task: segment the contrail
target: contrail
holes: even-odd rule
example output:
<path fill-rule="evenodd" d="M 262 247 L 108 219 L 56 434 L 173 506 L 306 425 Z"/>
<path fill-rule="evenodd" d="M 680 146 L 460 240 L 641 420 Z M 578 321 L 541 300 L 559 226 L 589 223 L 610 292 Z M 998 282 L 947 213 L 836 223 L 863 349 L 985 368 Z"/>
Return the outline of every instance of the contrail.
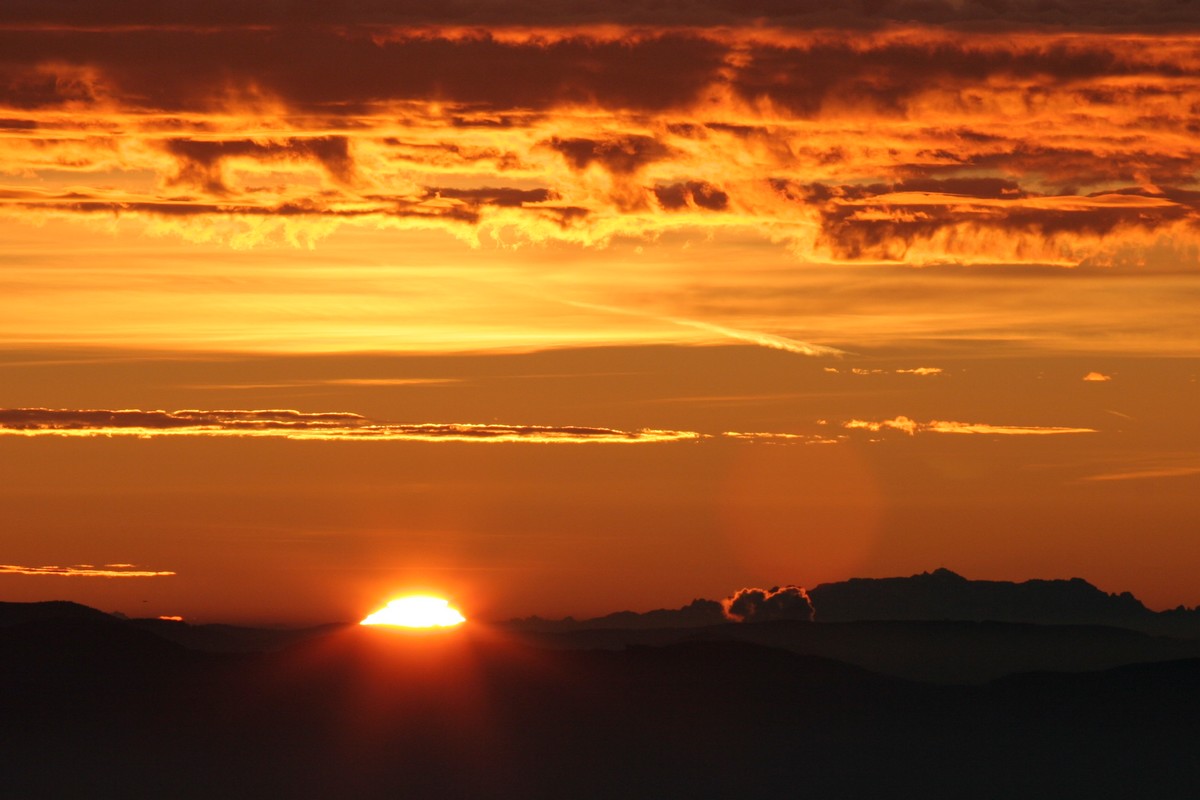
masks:
<path fill-rule="evenodd" d="M 748 331 L 696 320 L 670 316 L 658 315 L 600 304 L 561 299 L 557 300 L 562 303 L 581 308 L 647 319 L 681 326 L 716 334 L 720 336 L 769 348 L 812 357 L 828 356 L 839 357 L 845 355 L 845 351 L 823 345 L 819 345 L 755 331 Z"/>

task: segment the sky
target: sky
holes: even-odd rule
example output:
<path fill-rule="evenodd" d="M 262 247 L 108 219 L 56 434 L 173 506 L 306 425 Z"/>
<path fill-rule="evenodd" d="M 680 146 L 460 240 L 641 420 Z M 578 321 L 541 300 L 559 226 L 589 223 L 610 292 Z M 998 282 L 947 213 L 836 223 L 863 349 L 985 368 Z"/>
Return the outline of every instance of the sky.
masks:
<path fill-rule="evenodd" d="M 741 588 L 900 575 L 947 567 L 974 579 L 1085 578 L 1107 591 L 1131 591 L 1154 609 L 1200 601 L 1200 3 L 994 0 L 509 2 L 498 0 L 294 2 L 3 0 L 0 24 L 0 597 L 12 601 L 67 599 L 136 616 L 177 615 L 189 620 L 293 623 L 359 619 L 405 590 L 441 592 L 472 618 L 588 616 L 726 597 Z"/>

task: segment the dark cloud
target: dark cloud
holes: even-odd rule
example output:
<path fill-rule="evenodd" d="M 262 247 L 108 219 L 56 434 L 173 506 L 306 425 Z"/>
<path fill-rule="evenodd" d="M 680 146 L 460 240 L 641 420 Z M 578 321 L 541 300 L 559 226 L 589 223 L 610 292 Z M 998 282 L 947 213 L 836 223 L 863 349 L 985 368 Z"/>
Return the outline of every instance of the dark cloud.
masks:
<path fill-rule="evenodd" d="M 304 26 L 334 24 L 503 26 L 619 23 L 635 25 L 733 25 L 760 22 L 805 28 L 836 27 L 879 27 L 896 21 L 991 29 L 999 27 L 1046 26 L 1132 30 L 1160 28 L 1191 28 L 1200 24 L 1200 11 L 1195 4 L 1178 0 L 965 0 L 812 0 L 631 0 L 617 4 L 606 0 L 579 0 L 550 4 L 528 0 L 443 0 L 434 4 L 424 0 L 344 0 L 335 4 L 319 0 L 292 0 L 286 3 L 247 3 L 235 0 L 120 0 L 104 3 L 79 3 L 72 0 L 6 0 L 4 17 L 10 23 L 86 26 L 141 24 Z"/>
<path fill-rule="evenodd" d="M 17 408 L 13 409 L 0 409 L 0 428 L 17 431 L 40 430 L 132 429 L 163 430 L 212 426 L 233 429 L 350 427 L 367 423 L 366 419 L 357 414 L 338 412 L 312 414 L 289 410 L 222 410 L 212 411 L 190 410 L 173 411 L 44 409 L 40 408 Z"/>
<path fill-rule="evenodd" d="M 221 172 L 222 162 L 228 158 L 239 157 L 262 161 L 279 160 L 312 160 L 322 165 L 332 178 L 344 183 L 352 182 L 354 175 L 354 165 L 346 138 L 338 136 L 292 138 L 279 142 L 260 142 L 248 140 L 208 140 L 174 139 L 164 142 L 164 149 L 178 160 L 179 170 L 173 182 L 193 185 L 211 193 L 222 194 L 227 190 Z"/>
<path fill-rule="evenodd" d="M 1143 148 L 1113 148 L 1105 153 L 1092 149 L 1049 146 L 1018 142 L 1011 147 L 992 152 L 960 153 L 953 157 L 959 162 L 953 166 L 935 167 L 921 166 L 917 170 L 931 172 L 960 171 L 972 172 L 998 170 L 1039 179 L 1045 183 L 1064 188 L 1063 193 L 1075 193 L 1071 189 L 1116 181 L 1130 183 L 1147 180 L 1166 185 L 1193 183 L 1198 175 L 1196 155 L 1186 151 L 1169 153 L 1148 151 Z"/>
<path fill-rule="evenodd" d="M 1153 191 L 1131 188 L 1085 196 L 1037 197 L 1006 180 L 974 178 L 945 180 L 924 179 L 885 184 L 835 186 L 774 181 L 772 185 L 782 195 L 797 202 L 815 205 L 820 209 L 821 241 L 839 258 L 903 259 L 907 250 L 916 243 L 953 231 L 959 240 L 988 230 L 1011 236 L 1024 235 L 1049 240 L 1059 237 L 1103 238 L 1125 228 L 1151 232 L 1181 222 L 1200 228 L 1200 192 L 1177 189 Z M 908 200 L 901 192 L 920 192 L 931 196 L 926 201 Z M 1138 197 L 1157 202 L 1139 202 Z M 963 202 L 948 202 L 963 197 Z"/>
<path fill-rule="evenodd" d="M 49 195 L 27 190 L 0 190 L 0 202 L 25 209 L 78 214 L 140 214 L 170 218 L 185 218 L 209 216 L 280 219 L 309 217 L 348 220 L 376 217 L 422 221 L 432 224 L 477 225 L 485 208 L 526 209 L 526 213 L 564 225 L 588 215 L 588 210 L 576 207 L 526 206 L 527 203 L 541 203 L 557 198 L 550 190 L 526 190 L 502 188 L 488 188 L 461 190 L 431 188 L 417 198 L 382 195 L 367 195 L 360 197 L 320 196 L 282 203 L 255 205 L 250 202 L 201 202 L 183 199 L 167 199 L 152 201 L 109 199 L 77 193 Z M 338 202 L 352 199 L 355 207 L 339 207 Z M 438 200 L 452 200 L 450 205 L 439 204 Z"/>
<path fill-rule="evenodd" d="M 553 138 L 545 144 L 562 155 L 570 166 L 577 170 L 582 170 L 593 164 L 599 164 L 612 173 L 622 175 L 632 174 L 650 163 L 668 158 L 672 151 L 656 139 L 646 136 L 624 136 L 601 140 L 579 138 L 567 139 Z"/>
<path fill-rule="evenodd" d="M 713 211 L 723 211 L 728 207 L 729 195 L 714 185 L 703 181 L 689 181 L 654 187 L 654 192 L 660 204 L 667 210 L 680 210 L 691 206 Z"/>
<path fill-rule="evenodd" d="M 921 192 L 964 196 L 977 198 L 1010 199 L 1024 197 L 1026 192 L 1014 181 L 999 178 L 974 177 L 970 178 L 953 178 L 940 180 L 932 178 L 917 178 L 897 182 L 890 190 L 897 192 Z"/>
<path fill-rule="evenodd" d="M 528 203 L 543 203 L 557 198 L 557 194 L 547 189 L 523 189 L 499 187 L 484 187 L 476 189 L 468 189 L 441 187 L 426 187 L 425 200 L 439 198 L 459 200 L 471 206 L 486 205 L 501 207 L 520 207 Z"/>
<path fill-rule="evenodd" d="M 738 69 L 730 71 L 729 86 L 740 96 L 749 100 L 766 99 L 800 117 L 812 118 L 830 110 L 854 108 L 895 116 L 906 114 L 913 98 L 924 95 L 933 87 L 947 94 L 1003 77 L 1017 84 L 1036 82 L 1038 92 L 1063 83 L 1103 77 L 1140 77 L 1150 73 L 1165 77 L 1184 77 L 1188 69 L 1143 50 L 1113 48 L 1106 43 L 984 42 L 966 40 L 892 41 L 886 39 L 864 42 L 848 36 L 840 35 L 803 44 L 750 47 Z"/>
<path fill-rule="evenodd" d="M 785 36 L 779 41 L 705 27 L 730 17 L 714 3 L 664 4 L 650 17 L 676 15 L 675 25 L 649 23 L 620 38 L 587 29 L 552 31 L 553 26 L 570 24 L 571 13 L 538 11 L 539 31 L 505 37 L 502 28 L 445 28 L 473 15 L 415 9 L 392 28 L 379 21 L 396 13 L 380 4 L 331 7 L 299 26 L 278 22 L 293 13 L 274 5 L 260 9 L 261 26 L 202 26 L 206 6 L 181 4 L 178 25 L 142 6 L 138 25 L 84 28 L 77 12 L 44 29 L 0 26 L 0 79 L 6 106 L 26 109 L 116 103 L 126 107 L 167 112 L 214 111 L 237 101 L 280 100 L 291 109 L 338 118 L 360 114 L 389 102 L 422 101 L 450 104 L 452 124 L 508 128 L 516 115 L 575 105 L 650 112 L 683 107 L 712 99 L 712 87 L 721 87 L 748 103 L 766 102 L 799 118 L 850 108 L 892 115 L 907 114 L 913 99 L 935 89 L 949 96 L 1003 78 L 1028 90 L 1031 104 L 1051 88 L 1072 88 L 1089 102 L 1127 104 L 1131 93 L 1180 91 L 1146 78 L 1187 78 L 1193 71 L 1175 53 L 1092 38 L 1031 41 L 927 34 L 899 38 L 788 24 L 798 18 L 782 4 L 741 20 L 768 21 Z M 623 162 L 581 152 L 569 140 L 561 150 L 570 159 L 602 162 L 619 172 Z M 519 27 L 523 5 L 504 3 L 502 17 Z M 606 4 L 605 23 L 638 25 Z M 1126 79 L 1121 87 L 1086 85 L 1099 77 Z M 887 19 L 860 7 L 857 20 Z M 1018 20 L 1023 3 L 1013 2 L 1007 14 Z"/>
<path fill-rule="evenodd" d="M 690 34 L 665 34 L 628 43 L 579 38 L 552 41 L 501 42 L 485 34 L 465 39 L 421 35 L 381 41 L 372 31 L 312 26 L 265 31 L 252 29 L 143 28 L 96 31 L 30 31 L 0 28 L 0 81 L 7 106 L 28 109 L 101 104 L 115 100 L 125 107 L 169 112 L 218 111 L 233 102 L 265 97 L 281 101 L 291 109 L 340 117 L 368 112 L 379 104 L 415 100 L 467 105 L 480 110 L 545 109 L 568 104 L 596 104 L 614 108 L 655 109 L 687 105 L 719 74 L 725 47 Z"/>
<path fill-rule="evenodd" d="M 795 620 L 812 621 L 814 612 L 808 594 L 804 588 L 796 586 L 785 586 L 768 589 L 746 588 L 739 590 L 723 602 L 726 614 L 730 619 L 741 622 L 758 622 L 778 620 Z"/>

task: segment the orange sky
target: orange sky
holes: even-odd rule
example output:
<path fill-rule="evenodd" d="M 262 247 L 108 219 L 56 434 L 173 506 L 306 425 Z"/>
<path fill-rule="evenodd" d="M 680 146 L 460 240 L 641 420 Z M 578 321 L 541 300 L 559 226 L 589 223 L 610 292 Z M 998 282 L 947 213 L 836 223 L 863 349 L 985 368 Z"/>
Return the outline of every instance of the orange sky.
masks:
<path fill-rule="evenodd" d="M 65 598 L 135 615 L 180 614 L 190 619 L 309 621 L 358 618 L 401 588 L 451 592 L 469 616 L 584 615 L 682 604 L 749 585 L 800 584 L 948 567 L 974 578 L 1085 577 L 1108 591 L 1131 590 L 1154 608 L 1199 603 L 1200 445 L 1200 16 L 1180 4 L 950 3 L 565 3 L 535 12 L 516 2 L 293 3 L 289 7 L 125 0 L 86 9 L 53 1 L 7 3 L 0 25 L 0 593 L 9 600 Z"/>

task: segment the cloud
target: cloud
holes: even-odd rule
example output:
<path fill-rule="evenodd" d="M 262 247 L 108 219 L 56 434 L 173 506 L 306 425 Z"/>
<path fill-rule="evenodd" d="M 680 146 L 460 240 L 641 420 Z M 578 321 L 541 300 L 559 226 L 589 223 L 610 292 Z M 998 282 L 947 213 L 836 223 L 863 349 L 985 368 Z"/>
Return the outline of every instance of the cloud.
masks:
<path fill-rule="evenodd" d="M 369 0 L 345 0 L 333 6 L 319 0 L 295 0 L 286 4 L 248 4 L 234 0 L 191 1 L 155 5 L 153 20 L 160 26 L 187 26 L 198 28 L 317 26 L 334 24 L 435 26 L 453 24 L 465 29 L 551 26 L 570 29 L 595 25 L 680 26 L 719 26 L 755 24 L 804 30 L 841 27 L 859 29 L 911 22 L 987 30 L 1054 27 L 1127 31 L 1145 29 L 1194 30 L 1200 26 L 1200 13 L 1191 5 L 1173 0 L 1143 0 L 1135 4 L 1081 0 L 1060 0 L 1052 4 L 1022 0 L 998 3 L 987 0 L 850 0 L 833 5 L 823 0 L 792 0 L 786 3 L 734 2 L 727 0 L 631 0 L 616 5 L 606 0 L 584 0 L 547 6 L 535 3 L 499 3 L 476 0 L 447 0 L 437 3 L 407 1 L 380 3 Z M 11 26 L 44 27 L 63 30 L 143 25 L 148 21 L 144 3 L 127 0 L 81 7 L 70 0 L 11 0 L 6 8 L 6 19 Z"/>
<path fill-rule="evenodd" d="M 312 161 L 319 164 L 336 180 L 347 183 L 354 179 L 354 164 L 348 149 L 348 139 L 343 136 L 325 136 L 309 138 L 288 138 L 280 141 L 168 139 L 163 145 L 165 150 L 178 161 L 178 172 L 169 182 L 173 185 L 185 184 L 216 194 L 223 194 L 228 191 L 222 169 L 223 163 L 231 159 L 245 159 L 264 162 L 276 161 L 293 162 Z"/>
<path fill-rule="evenodd" d="M 829 437 L 813 434 L 804 434 L 781 432 L 749 432 L 725 431 L 720 434 L 723 438 L 769 444 L 803 444 L 807 445 L 818 444 L 837 444 L 843 437 Z"/>
<path fill-rule="evenodd" d="M 889 430 L 897 430 L 912 436 L 919 432 L 948 434 L 1019 435 L 1052 435 L 1094 433 L 1099 431 L 1091 428 L 1051 426 L 1019 426 L 937 420 L 926 422 L 918 422 L 905 416 L 899 416 L 888 420 L 873 421 L 853 419 L 842 423 L 843 427 L 850 430 L 864 430 L 874 432 Z"/>
<path fill-rule="evenodd" d="M 555 298 L 560 302 L 570 306 L 625 316 L 637 317 L 701 331 L 725 338 L 800 355 L 817 357 L 828 356 L 838 357 L 844 355 L 844 351 L 828 346 L 811 343 L 763 332 L 738 329 L 699 320 L 670 316 L 663 316 L 607 305 Z"/>
<path fill-rule="evenodd" d="M 714 185 L 703 181 L 688 181 L 655 187 L 654 193 L 660 205 L 665 209 L 674 211 L 694 208 L 712 211 L 724 211 L 729 203 L 729 195 Z"/>
<path fill-rule="evenodd" d="M 1179 244 L 1187 268 L 1200 238 L 1195 108 L 1200 106 L 1200 12 L 1179 3 L 1112 4 L 889 0 L 867 3 L 579 2 L 544 9 L 513 3 L 288 3 L 243 10 L 233 4 L 182 2 L 159 8 L 122 0 L 85 12 L 69 2 L 9 3 L 0 33 L 0 170 L 14 179 L 0 189 L 0 208 L 34 224 L 51 215 L 80 220 L 99 215 L 146 220 L 189 238 L 220 237 L 243 246 L 275 238 L 307 246 L 342 226 L 442 229 L 474 244 L 484 235 L 517 242 L 566 241 L 593 247 L 682 230 L 752 232 L 806 260 L 1141 266 L 1162 239 Z"/>
<path fill-rule="evenodd" d="M 1081 482 L 1102 482 L 1183 477 L 1195 475 L 1200 475 L 1200 466 L 1173 466 L 1130 470 L 1097 474 L 1081 478 Z"/>
<path fill-rule="evenodd" d="M 1086 382 L 1107 382 L 1112 380 L 1112 376 L 1094 371 L 1092 371 L 1083 376 L 1082 380 Z"/>
<path fill-rule="evenodd" d="M 667 158 L 671 151 L 654 137 L 628 135 L 602 140 L 582 139 L 552 139 L 546 143 L 548 147 L 562 154 L 568 164 L 575 170 L 583 170 L 595 163 L 612 173 L 624 175 L 636 172 L 652 162 Z"/>
<path fill-rule="evenodd" d="M 831 367 L 824 367 L 823 371 L 833 374 L 845 374 L 859 376 L 867 376 L 887 374 L 891 372 L 918 376 L 931 376 L 944 374 L 943 368 L 923 367 L 889 370 L 878 368 L 868 368 L 854 367 L 843 369 Z"/>
<path fill-rule="evenodd" d="M 99 566 L 84 564 L 68 566 L 25 566 L 0 564 L 0 574 L 15 574 L 31 576 L 44 576 L 119 578 L 140 578 L 174 576 L 175 572 L 142 569 L 133 564 L 108 564 Z"/>
<path fill-rule="evenodd" d="M 759 622 L 781 620 L 794 620 L 811 621 L 813 617 L 813 607 L 805 589 L 797 586 L 784 586 L 767 589 L 753 588 L 740 589 L 722 602 L 727 619 L 738 622 Z"/>
<path fill-rule="evenodd" d="M 18 408 L 0 410 L 0 435 L 84 437 L 133 436 L 143 438 L 166 436 L 204 436 L 265 437 L 320 440 L 415 441 L 577 443 L 643 443 L 694 440 L 702 437 L 696 432 L 646 429 L 627 431 L 597 427 L 482 424 L 398 423 L 375 422 L 356 414 L 343 412 L 307 413 L 290 410 L 197 410 L 163 411 Z"/>

